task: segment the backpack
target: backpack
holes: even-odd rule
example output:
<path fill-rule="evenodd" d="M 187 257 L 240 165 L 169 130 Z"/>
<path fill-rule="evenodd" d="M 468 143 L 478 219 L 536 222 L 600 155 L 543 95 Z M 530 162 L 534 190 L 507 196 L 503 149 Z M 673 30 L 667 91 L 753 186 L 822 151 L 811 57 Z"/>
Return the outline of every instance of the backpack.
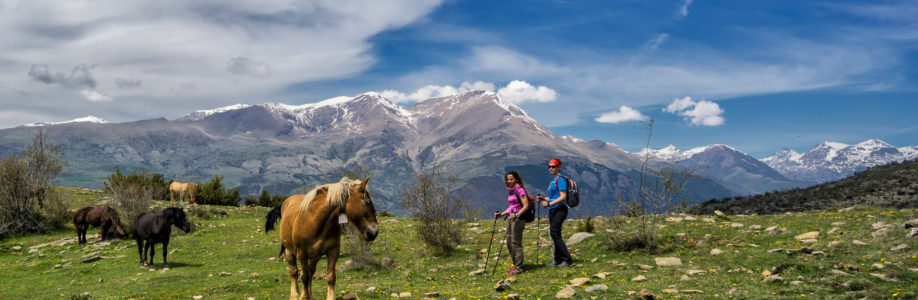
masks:
<path fill-rule="evenodd" d="M 579 191 L 576 182 L 564 175 L 559 175 L 567 181 L 567 187 L 566 192 L 567 196 L 565 200 L 566 205 L 571 208 L 578 206 L 580 201 L 579 196 Z M 555 183 L 557 187 L 557 183 L 555 182 Z"/>
<path fill-rule="evenodd" d="M 527 223 L 529 223 L 535 220 L 534 205 L 534 201 L 532 197 L 527 192 L 526 197 L 528 198 L 529 204 L 529 209 L 528 209 L 520 215 L 519 214 L 519 218 Z"/>

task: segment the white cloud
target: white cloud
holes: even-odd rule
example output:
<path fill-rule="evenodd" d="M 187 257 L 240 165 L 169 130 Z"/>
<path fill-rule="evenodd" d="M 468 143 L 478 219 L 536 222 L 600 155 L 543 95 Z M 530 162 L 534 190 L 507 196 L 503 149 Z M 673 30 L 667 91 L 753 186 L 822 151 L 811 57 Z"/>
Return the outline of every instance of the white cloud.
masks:
<path fill-rule="evenodd" d="M 682 0 L 679 4 L 678 9 L 676 13 L 676 18 L 679 19 L 685 18 L 689 13 L 688 9 L 691 4 L 692 4 L 693 0 Z"/>
<path fill-rule="evenodd" d="M 676 99 L 662 110 L 662 111 L 677 114 L 685 118 L 691 125 L 700 126 L 719 126 L 724 124 L 724 119 L 721 115 L 725 112 L 718 104 L 707 100 L 694 101 L 691 97 L 685 97 L 680 99 Z"/>
<path fill-rule="evenodd" d="M 618 111 L 614 111 L 601 114 L 600 116 L 594 119 L 596 122 L 607 123 L 612 123 L 614 124 L 623 122 L 634 121 L 639 121 L 646 120 L 648 117 L 642 114 L 637 110 L 633 108 L 622 105 Z"/>
<path fill-rule="evenodd" d="M 95 90 L 91 89 L 84 89 L 79 92 L 88 100 L 94 102 L 108 102 L 113 100 L 113 98 L 112 97 L 101 93 Z"/>
<path fill-rule="evenodd" d="M 505 87 L 498 90 L 498 94 L 504 99 L 516 104 L 533 101 L 536 102 L 551 102 L 556 100 L 557 94 L 553 89 L 543 86 L 534 86 L 525 81 L 513 80 Z"/>
<path fill-rule="evenodd" d="M 396 103 L 413 102 L 420 102 L 431 98 L 442 97 L 474 90 L 482 90 L 490 92 L 494 92 L 495 84 L 489 82 L 477 81 L 472 83 L 465 81 L 458 88 L 450 85 L 430 85 L 424 86 L 409 94 L 394 90 L 384 90 L 379 93 L 388 99 Z M 557 93 L 552 89 L 545 86 L 534 86 L 525 81 L 517 80 L 513 80 L 506 86 L 498 90 L 497 94 L 502 98 L 516 104 L 527 102 L 548 102 L 555 101 L 557 97 Z"/>
<path fill-rule="evenodd" d="M 227 64 L 227 71 L 237 75 L 244 75 L 256 78 L 263 78 L 270 77 L 272 73 L 272 69 L 267 63 L 254 61 L 247 57 L 236 57 L 229 60 Z"/>

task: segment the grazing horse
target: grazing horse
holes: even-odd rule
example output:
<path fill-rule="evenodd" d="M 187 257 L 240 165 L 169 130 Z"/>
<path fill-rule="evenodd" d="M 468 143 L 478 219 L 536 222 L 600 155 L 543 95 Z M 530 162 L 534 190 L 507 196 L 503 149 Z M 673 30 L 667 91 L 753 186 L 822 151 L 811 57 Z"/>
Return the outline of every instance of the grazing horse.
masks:
<path fill-rule="evenodd" d="M 115 235 L 119 238 L 123 238 L 125 234 L 123 227 L 117 212 L 109 206 L 87 206 L 77 210 L 74 214 L 73 222 L 78 238 L 78 243 L 83 244 L 87 243 L 86 234 L 90 225 L 101 227 L 101 240 L 103 241 L 111 237 L 109 230 L 114 227 L 113 235 Z"/>
<path fill-rule="evenodd" d="M 167 257 L 167 249 L 170 238 L 171 228 L 174 225 L 185 231 L 186 233 L 190 231 L 190 224 L 187 222 L 186 215 L 182 208 L 171 207 L 164 209 L 161 213 L 146 212 L 142 212 L 135 217 L 134 228 L 133 232 L 138 246 L 138 251 L 141 257 L 140 262 L 141 266 L 145 265 L 147 253 L 149 253 L 149 262 L 148 266 L 152 267 L 155 250 L 155 243 L 163 243 L 163 268 L 168 268 Z"/>
<path fill-rule="evenodd" d="M 291 280 L 291 299 L 312 299 L 311 290 L 311 282 L 319 260 L 323 255 L 327 255 L 327 269 L 325 277 L 327 288 L 326 299 L 335 299 L 335 266 L 340 250 L 341 225 L 339 219 L 343 213 L 348 222 L 356 227 L 362 238 L 368 241 L 374 240 L 379 232 L 374 205 L 367 189 L 368 177 L 365 181 L 351 180 L 345 177 L 338 182 L 319 186 L 304 195 L 300 194 L 291 196 L 284 201 L 280 210 L 281 214 L 269 214 L 267 224 L 273 225 L 279 215 L 281 219 L 280 236 L 285 253 L 284 257 L 289 266 L 287 273 Z M 297 280 L 302 281 L 303 290 L 301 295 Z M 299 258 L 302 271 L 296 266 Z"/>
<path fill-rule="evenodd" d="M 174 205 L 176 203 L 174 195 L 177 193 L 179 194 L 179 202 L 180 204 L 186 194 L 189 195 L 190 199 L 189 202 L 193 204 L 196 203 L 194 197 L 195 185 L 194 183 L 172 182 L 169 186 L 171 204 Z"/>

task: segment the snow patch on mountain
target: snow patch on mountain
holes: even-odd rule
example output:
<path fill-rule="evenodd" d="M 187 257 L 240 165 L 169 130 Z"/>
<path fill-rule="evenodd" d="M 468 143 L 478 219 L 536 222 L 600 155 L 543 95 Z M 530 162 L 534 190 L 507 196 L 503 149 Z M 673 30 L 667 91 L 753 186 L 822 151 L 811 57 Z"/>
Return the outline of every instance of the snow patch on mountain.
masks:
<path fill-rule="evenodd" d="M 720 144 L 713 144 L 705 146 L 693 148 L 685 151 L 680 151 L 676 146 L 672 145 L 656 150 L 646 148 L 634 153 L 642 157 L 646 156 L 649 154 L 652 159 L 656 159 L 673 162 L 676 162 L 689 159 L 696 155 L 707 151 L 721 149 L 726 149 L 747 155 L 731 146 Z"/>
<path fill-rule="evenodd" d="M 839 179 L 849 176 L 855 172 L 871 167 L 896 162 L 918 158 L 918 146 L 910 146 L 899 148 L 877 139 L 871 139 L 854 145 L 827 141 L 820 144 L 805 153 L 798 153 L 792 150 L 784 149 L 769 157 L 762 159 L 762 161 L 789 178 L 812 182 L 825 182 Z"/>
<path fill-rule="evenodd" d="M 56 125 L 60 124 L 75 123 L 85 122 L 102 124 L 109 123 L 107 120 L 91 115 L 79 118 L 77 118 L 72 120 L 60 122 L 40 122 L 25 124 L 21 126 L 26 127 L 38 127 Z"/>

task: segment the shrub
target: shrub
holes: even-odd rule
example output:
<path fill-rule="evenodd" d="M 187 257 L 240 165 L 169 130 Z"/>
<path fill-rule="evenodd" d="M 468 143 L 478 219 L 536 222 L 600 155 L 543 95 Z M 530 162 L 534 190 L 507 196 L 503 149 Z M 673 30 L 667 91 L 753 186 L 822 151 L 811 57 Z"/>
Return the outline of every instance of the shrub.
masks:
<path fill-rule="evenodd" d="M 593 233 L 595 229 L 591 215 L 588 215 L 587 218 L 579 220 L 575 225 L 575 232 L 584 232 Z"/>
<path fill-rule="evenodd" d="M 262 190 L 261 194 L 257 198 L 253 197 L 245 197 L 244 204 L 248 206 L 253 206 L 274 207 L 281 204 L 288 196 L 283 195 L 278 193 L 272 195 L 268 194 L 267 190 Z"/>
<path fill-rule="evenodd" d="M 133 232 L 133 227 L 134 217 L 140 213 L 149 210 L 153 198 L 154 192 L 157 188 L 152 179 L 153 175 L 145 172 L 137 173 L 133 171 L 130 175 L 126 176 L 116 169 L 116 172 L 109 176 L 104 184 L 106 193 L 107 192 L 112 196 L 112 205 L 119 213 L 120 218 L 127 232 Z"/>
<path fill-rule="evenodd" d="M 47 191 L 44 200 L 44 205 L 40 207 L 40 212 L 45 224 L 52 228 L 61 228 L 72 222 L 73 214 L 68 209 L 68 205 L 62 195 L 56 191 Z"/>
<path fill-rule="evenodd" d="M 417 220 L 416 230 L 422 241 L 436 254 L 449 254 L 461 243 L 462 229 L 459 223 L 451 220 L 460 216 L 463 208 L 467 205 L 466 200 L 454 192 L 457 188 L 458 175 L 448 173 L 447 168 L 441 165 L 435 165 L 414 175 L 414 180 L 403 185 L 402 203 L 407 209 L 411 217 Z"/>
<path fill-rule="evenodd" d="M 0 239 L 10 234 L 17 234 L 37 232 L 47 232 L 51 226 L 44 223 L 44 219 L 39 210 L 52 205 L 61 205 L 61 203 L 43 203 L 46 196 L 46 191 L 50 189 L 50 184 L 61 174 L 66 163 L 62 158 L 63 153 L 58 146 L 49 143 L 47 134 L 42 130 L 38 130 L 33 137 L 31 143 L 25 149 L 24 154 L 15 154 L 0 158 Z M 60 207 L 48 207 L 49 211 Z"/>
<path fill-rule="evenodd" d="M 227 206 L 238 206 L 241 201 L 238 188 L 225 188 L 222 183 L 223 177 L 218 175 L 216 175 L 211 181 L 203 185 L 199 184 L 196 184 L 195 189 L 195 197 L 198 204 L 220 205 Z"/>

